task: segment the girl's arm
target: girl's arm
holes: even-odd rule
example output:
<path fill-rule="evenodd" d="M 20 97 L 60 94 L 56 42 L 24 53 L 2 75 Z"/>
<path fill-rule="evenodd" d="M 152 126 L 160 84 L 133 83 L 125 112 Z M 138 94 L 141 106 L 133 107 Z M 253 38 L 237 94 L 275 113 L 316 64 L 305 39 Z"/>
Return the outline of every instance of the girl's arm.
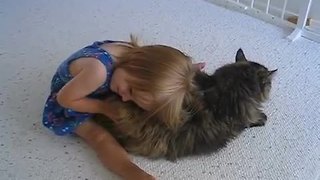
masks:
<path fill-rule="evenodd" d="M 118 143 L 109 132 L 104 129 L 100 126 L 91 121 L 86 121 L 77 128 L 75 132 L 89 144 L 95 151 L 105 167 L 112 171 L 126 180 L 151 180 L 156 179 L 141 169 L 131 161 L 128 154 Z"/>
<path fill-rule="evenodd" d="M 79 112 L 92 113 L 101 113 L 109 117 L 114 120 L 117 114 L 116 109 L 112 108 L 107 101 L 98 100 L 85 97 L 90 94 L 104 84 L 106 80 L 107 74 L 105 66 L 101 62 L 96 59 L 92 58 L 81 58 L 74 63 L 70 64 L 70 72 L 73 77 L 58 93 L 57 98 L 58 103 L 63 107 L 72 109 Z"/>

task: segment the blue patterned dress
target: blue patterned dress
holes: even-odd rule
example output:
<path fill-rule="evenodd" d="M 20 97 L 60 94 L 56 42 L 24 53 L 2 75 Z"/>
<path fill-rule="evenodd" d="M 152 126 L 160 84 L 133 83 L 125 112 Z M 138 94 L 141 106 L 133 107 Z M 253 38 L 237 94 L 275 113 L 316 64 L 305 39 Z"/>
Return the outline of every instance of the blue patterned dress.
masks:
<path fill-rule="evenodd" d="M 105 83 L 95 91 L 87 96 L 90 98 L 104 99 L 110 90 L 109 87 L 113 69 L 113 61 L 110 54 L 99 46 L 105 43 L 112 43 L 116 41 L 107 40 L 102 42 L 98 41 L 92 44 L 81 49 L 73 54 L 62 63 L 58 68 L 55 74 L 52 79 L 51 86 L 51 92 L 45 104 L 43 115 L 43 122 L 44 126 L 52 130 L 55 134 L 60 135 L 72 134 L 78 125 L 87 120 L 94 114 L 77 112 L 71 109 L 65 108 L 59 105 L 57 101 L 57 94 L 62 87 L 68 82 L 72 79 L 72 77 L 69 71 L 69 67 L 70 63 L 80 58 L 85 57 L 92 57 L 97 59 L 103 63 L 107 71 L 107 77 Z"/>

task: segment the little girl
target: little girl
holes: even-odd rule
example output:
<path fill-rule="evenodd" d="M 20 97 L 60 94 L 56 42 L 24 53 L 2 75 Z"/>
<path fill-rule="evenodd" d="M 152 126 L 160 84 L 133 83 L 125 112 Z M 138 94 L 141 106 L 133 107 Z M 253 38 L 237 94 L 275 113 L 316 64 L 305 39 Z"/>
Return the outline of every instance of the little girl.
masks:
<path fill-rule="evenodd" d="M 117 93 L 122 99 L 122 101 L 132 101 L 149 113 L 148 117 L 155 116 L 169 127 L 174 128 L 178 126 L 181 121 L 180 115 L 184 99 L 193 87 L 194 66 L 199 69 L 203 69 L 204 63 L 192 65 L 190 58 L 178 50 L 170 47 L 161 45 L 143 46 L 138 46 L 135 38 L 131 37 L 131 42 L 111 41 L 96 42 L 74 53 L 59 66 L 51 82 L 51 93 L 46 102 L 43 115 L 43 124 L 58 135 L 76 134 L 86 141 L 96 152 L 104 165 L 124 179 L 134 179 L 138 180 L 149 179 L 154 179 L 153 177 L 141 169 L 130 160 L 128 154 L 117 142 L 110 133 L 90 120 L 93 115 L 98 113 L 106 115 L 116 123 L 118 118 L 118 110 L 112 106 L 106 97 L 111 93 Z"/>

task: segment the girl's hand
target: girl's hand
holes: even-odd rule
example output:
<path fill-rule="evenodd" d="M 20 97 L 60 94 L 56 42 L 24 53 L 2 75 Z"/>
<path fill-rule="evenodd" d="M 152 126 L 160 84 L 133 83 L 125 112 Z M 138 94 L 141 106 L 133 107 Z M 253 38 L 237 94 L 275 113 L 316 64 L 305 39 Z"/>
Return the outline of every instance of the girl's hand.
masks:
<path fill-rule="evenodd" d="M 112 104 L 110 100 L 108 98 L 104 100 L 102 100 L 101 107 L 101 114 L 102 114 L 106 116 L 112 120 L 112 121 L 117 122 L 120 118 L 120 116 L 118 108 Z"/>

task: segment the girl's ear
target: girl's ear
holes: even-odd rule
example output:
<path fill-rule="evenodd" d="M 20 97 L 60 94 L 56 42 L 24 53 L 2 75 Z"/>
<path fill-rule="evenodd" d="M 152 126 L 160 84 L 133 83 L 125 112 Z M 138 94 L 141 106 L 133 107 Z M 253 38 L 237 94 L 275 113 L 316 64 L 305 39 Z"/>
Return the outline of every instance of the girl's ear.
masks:
<path fill-rule="evenodd" d="M 204 62 L 199 63 L 193 64 L 193 68 L 196 70 L 199 70 L 200 71 L 205 67 L 206 63 Z"/>

